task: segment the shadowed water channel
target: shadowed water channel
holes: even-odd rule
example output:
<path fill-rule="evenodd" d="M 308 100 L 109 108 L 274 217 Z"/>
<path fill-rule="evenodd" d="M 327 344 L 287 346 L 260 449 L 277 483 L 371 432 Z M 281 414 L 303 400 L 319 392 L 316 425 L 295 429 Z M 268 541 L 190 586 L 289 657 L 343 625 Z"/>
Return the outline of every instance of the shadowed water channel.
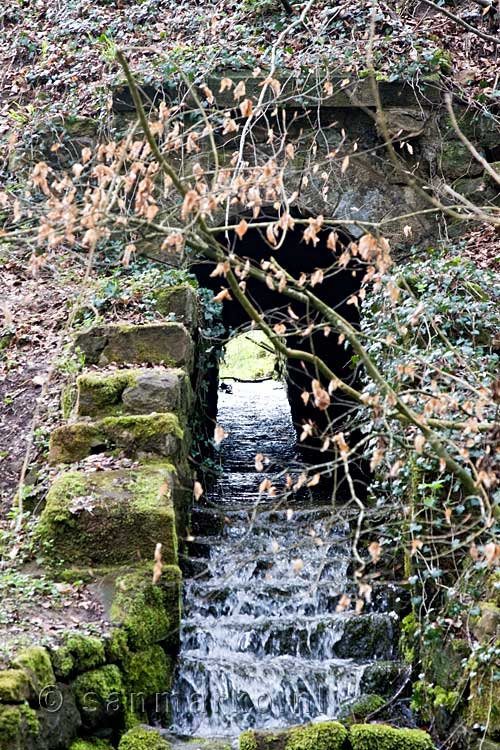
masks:
<path fill-rule="evenodd" d="M 173 728 L 177 734 L 208 737 L 235 736 L 247 728 L 283 727 L 324 717 L 335 718 L 342 705 L 369 690 L 374 666 L 393 657 L 393 615 L 381 613 L 356 614 L 336 611 L 339 597 L 346 589 L 349 554 L 344 528 L 332 527 L 328 493 L 317 493 L 313 502 L 304 498 L 280 504 L 279 498 L 259 497 L 258 486 L 265 476 L 275 476 L 281 469 L 292 465 L 300 469 L 295 453 L 295 435 L 284 385 L 274 381 L 259 383 L 234 383 L 232 393 L 220 392 L 218 422 L 229 433 L 221 446 L 222 473 L 211 492 L 194 510 L 192 556 L 185 582 L 181 647 L 172 698 Z M 270 459 L 263 473 L 255 470 L 255 455 L 260 452 Z"/>

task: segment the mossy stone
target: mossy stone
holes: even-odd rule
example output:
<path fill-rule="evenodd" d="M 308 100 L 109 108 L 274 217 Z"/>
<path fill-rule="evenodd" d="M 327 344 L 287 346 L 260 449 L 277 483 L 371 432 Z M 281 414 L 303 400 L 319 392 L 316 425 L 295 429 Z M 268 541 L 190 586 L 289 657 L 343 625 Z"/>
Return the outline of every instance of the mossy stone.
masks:
<path fill-rule="evenodd" d="M 64 640 L 64 645 L 52 652 L 52 662 L 55 672 L 58 677 L 65 677 L 72 673 L 85 671 L 93 669 L 106 663 L 105 648 L 103 640 L 97 637 L 80 634 L 68 634 Z"/>
<path fill-rule="evenodd" d="M 285 750 L 341 750 L 346 742 L 348 735 L 346 728 L 341 723 L 333 722 L 321 722 L 302 727 L 291 730 L 285 746 Z"/>
<path fill-rule="evenodd" d="M 93 423 L 79 422 L 60 426 L 52 432 L 50 441 L 49 460 L 52 464 L 77 462 L 94 452 L 113 451 L 117 449 L 125 450 L 129 455 L 148 453 L 164 457 L 173 457 L 179 454 L 184 432 L 176 415 L 171 413 L 157 413 L 143 415 L 109 416 Z"/>
<path fill-rule="evenodd" d="M 241 734 L 239 740 L 240 750 L 339 750 L 344 747 L 348 736 L 347 730 L 340 722 L 329 721 L 305 725 L 277 731 L 257 731 L 251 730 Z"/>
<path fill-rule="evenodd" d="M 20 705 L 0 705 L 0 750 L 25 750 L 28 743 L 28 737 L 31 740 L 39 735 L 39 723 L 37 717 L 36 712 L 26 704 Z M 32 742 L 29 743 L 32 747 Z"/>
<path fill-rule="evenodd" d="M 69 750 L 113 750 L 113 746 L 110 742 L 97 738 L 90 738 L 86 739 L 77 739 L 70 745 Z"/>
<path fill-rule="evenodd" d="M 469 725 L 478 725 L 484 729 L 489 737 L 494 740 L 500 740 L 500 681 L 495 679 L 495 672 L 498 672 L 498 665 L 494 664 L 485 669 L 481 669 L 471 680 L 470 685 L 469 718 Z"/>
<path fill-rule="evenodd" d="M 165 316 L 174 316 L 176 321 L 183 322 L 188 328 L 195 329 L 198 323 L 198 299 L 195 289 L 189 284 L 180 284 L 175 286 L 161 289 L 156 293 L 156 305 L 158 312 Z"/>
<path fill-rule="evenodd" d="M 78 376 L 77 381 L 78 396 L 77 401 L 77 412 L 79 416 L 88 416 L 92 417 L 119 414 L 123 390 L 136 382 L 137 370 L 119 370 L 111 373 L 88 372 Z"/>
<path fill-rule="evenodd" d="M 30 683 L 27 673 L 22 669 L 9 669 L 0 671 L 0 701 L 6 703 L 22 703 L 30 697 Z"/>
<path fill-rule="evenodd" d="M 142 325 L 118 324 L 120 323 L 94 327 L 76 336 L 75 344 L 83 353 L 87 363 L 102 366 L 112 363 L 162 364 L 173 367 L 185 367 L 189 372 L 193 366 L 194 347 L 191 336 L 184 325 L 177 323 L 154 323 Z"/>
<path fill-rule="evenodd" d="M 173 505 L 174 479 L 173 466 L 160 462 L 137 469 L 96 472 L 68 472 L 61 475 L 54 481 L 47 495 L 46 505 L 41 515 L 37 533 L 42 543 L 46 542 L 46 557 L 49 563 L 58 564 L 62 561 L 73 565 L 118 565 L 153 559 L 156 544 L 161 542 L 163 559 L 166 565 L 177 563 L 177 538 Z"/>
<path fill-rule="evenodd" d="M 361 724 L 350 727 L 349 737 L 352 750 L 434 750 L 434 745 L 430 736 L 425 732 L 421 730 L 411 729 L 398 729 L 388 726 L 376 724 Z"/>
<path fill-rule="evenodd" d="M 134 727 L 122 736 L 118 746 L 118 750 L 170 750 L 170 744 L 166 740 L 162 738 L 158 730 L 141 727 Z"/>
<path fill-rule="evenodd" d="M 14 666 L 24 670 L 27 674 L 31 689 L 32 695 L 37 696 L 44 687 L 55 683 L 55 677 L 48 651 L 44 648 L 39 646 L 33 646 L 22 651 L 18 654 L 13 662 Z"/>
<path fill-rule="evenodd" d="M 165 566 L 159 583 L 153 585 L 150 571 L 127 574 L 118 578 L 116 582 L 116 591 L 110 610 L 110 618 L 113 623 L 122 625 L 127 633 L 129 643 L 132 649 L 143 650 L 156 643 L 162 642 L 167 647 L 175 649 L 178 643 L 180 620 L 180 598 L 181 572 L 177 566 Z"/>
<path fill-rule="evenodd" d="M 103 726 L 123 726 L 126 704 L 126 697 L 123 687 L 122 676 L 119 669 L 116 665 L 106 665 L 100 668 L 78 675 L 72 684 L 73 691 L 78 709 L 81 715 L 83 725 L 86 729 L 93 730 Z"/>
<path fill-rule="evenodd" d="M 342 708 L 340 718 L 350 723 L 362 721 L 374 712 L 379 710 L 387 703 L 387 700 L 376 694 L 365 694 L 351 702 Z"/>
<path fill-rule="evenodd" d="M 467 147 L 460 141 L 448 141 L 443 143 L 439 161 L 440 168 L 445 178 L 450 179 L 456 179 L 466 177 L 476 177 L 482 174 L 483 168 L 479 162 L 474 158 Z"/>
<path fill-rule="evenodd" d="M 77 404 L 78 416 L 97 417 L 174 412 L 186 418 L 191 402 L 191 388 L 188 375 L 184 370 L 177 368 L 157 368 L 121 370 L 110 373 L 88 372 L 79 376 L 77 380 L 78 395 Z"/>
<path fill-rule="evenodd" d="M 129 702 L 129 710 L 140 719 L 147 719 L 149 709 L 157 715 L 167 715 L 168 701 L 167 699 L 173 683 L 173 659 L 165 653 L 164 649 L 159 645 L 154 645 L 146 650 L 130 654 L 123 664 L 123 670 L 126 681 L 127 691 Z"/>

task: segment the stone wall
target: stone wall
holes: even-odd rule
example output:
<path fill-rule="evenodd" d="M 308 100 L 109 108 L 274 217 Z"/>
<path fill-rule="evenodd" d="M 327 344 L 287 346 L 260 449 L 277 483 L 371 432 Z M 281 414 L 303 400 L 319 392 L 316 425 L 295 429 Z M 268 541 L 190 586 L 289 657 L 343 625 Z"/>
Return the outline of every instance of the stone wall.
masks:
<path fill-rule="evenodd" d="M 91 575 L 104 607 L 105 626 L 95 636 L 69 625 L 57 648 L 44 648 L 37 643 L 12 655 L 10 667 L 0 672 L 0 750 L 82 750 L 88 747 L 108 748 L 132 725 L 155 717 L 168 721 L 168 700 L 179 636 L 181 575 L 179 558 L 192 491 L 192 480 L 188 460 L 190 445 L 189 422 L 193 406 L 191 379 L 194 367 L 198 301 L 192 286 L 184 285 L 162 303 L 169 321 L 138 325 L 115 323 L 92 328 L 77 335 L 74 342 L 85 358 L 85 368 L 63 399 L 65 420 L 51 435 L 49 460 L 56 470 L 35 534 L 38 552 L 43 555 L 43 567 L 57 580 L 71 580 Z M 108 461 L 105 468 L 85 464 L 85 457 L 97 453 Z M 97 736 L 103 741 L 98 746 L 77 738 Z"/>

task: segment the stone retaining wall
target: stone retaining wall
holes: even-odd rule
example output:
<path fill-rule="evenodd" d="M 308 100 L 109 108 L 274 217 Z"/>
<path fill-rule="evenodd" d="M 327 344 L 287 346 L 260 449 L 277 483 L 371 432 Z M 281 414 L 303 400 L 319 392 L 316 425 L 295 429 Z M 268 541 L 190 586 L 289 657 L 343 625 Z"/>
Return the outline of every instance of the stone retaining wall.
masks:
<path fill-rule="evenodd" d="M 64 398 L 65 421 L 51 433 L 49 461 L 60 470 L 52 481 L 36 531 L 37 546 L 43 554 L 43 564 L 53 577 L 69 580 L 92 574 L 104 605 L 107 632 L 94 636 L 70 630 L 57 648 L 48 649 L 36 644 L 13 656 L 9 668 L 0 672 L 0 750 L 80 750 L 91 747 L 106 748 L 135 723 L 156 717 L 168 721 L 167 694 L 171 687 L 179 634 L 181 573 L 178 560 L 192 491 L 192 480 L 188 462 L 190 445 L 189 422 L 193 405 L 191 387 L 197 319 L 195 291 L 187 284 L 170 296 L 173 309 L 168 309 L 168 296 L 163 302 L 163 313 L 176 321 L 139 325 L 117 324 L 95 327 L 77 335 L 75 343 L 84 355 L 86 368 Z M 94 453 L 128 456 L 130 468 L 84 468 L 77 462 Z M 100 736 L 101 744 L 74 738 Z M 157 574 L 152 582 L 155 553 Z"/>

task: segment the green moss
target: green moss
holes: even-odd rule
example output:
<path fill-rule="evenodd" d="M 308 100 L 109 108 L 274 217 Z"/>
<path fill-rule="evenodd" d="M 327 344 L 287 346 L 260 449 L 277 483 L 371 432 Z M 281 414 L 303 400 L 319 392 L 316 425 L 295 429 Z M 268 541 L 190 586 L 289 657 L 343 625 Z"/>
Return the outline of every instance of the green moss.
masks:
<path fill-rule="evenodd" d="M 55 678 L 49 654 L 46 649 L 38 646 L 33 646 L 20 652 L 12 664 L 17 667 L 21 668 L 27 673 L 31 688 L 33 693 L 37 695 L 44 686 L 55 684 Z"/>
<path fill-rule="evenodd" d="M 19 707 L 13 706 L 0 705 L 0 738 L 6 742 L 13 742 L 20 739 L 21 727 L 21 719 L 22 719 Z"/>
<path fill-rule="evenodd" d="M 16 706 L 0 705 L 0 741 L 5 742 L 8 750 L 23 750 L 26 745 L 25 741 L 28 735 L 37 736 L 39 732 L 39 723 L 35 711 L 26 704 Z M 3 750 L 4 744 L 0 745 Z"/>
<path fill-rule="evenodd" d="M 153 710 L 157 713 L 167 714 L 167 702 L 166 698 L 172 688 L 174 667 L 172 657 L 168 656 L 160 645 L 155 645 L 146 650 L 132 654 L 124 661 L 123 668 L 126 681 L 130 712 L 141 720 L 148 720 L 148 703 L 154 702 Z"/>
<path fill-rule="evenodd" d="M 163 543 L 163 560 L 167 565 L 177 563 L 177 538 L 173 505 L 174 478 L 171 463 L 155 462 L 135 470 L 120 470 L 96 472 L 67 472 L 56 478 L 51 487 L 36 532 L 46 552 L 46 561 L 58 565 L 70 563 L 72 567 L 80 565 L 102 566 L 124 565 L 141 559 L 152 560 L 156 543 Z"/>
<path fill-rule="evenodd" d="M 425 732 L 421 730 L 407 729 L 396 729 L 389 726 L 373 724 L 359 724 L 351 727 L 349 736 L 352 750 L 434 750 L 434 745 L 429 735 Z"/>
<path fill-rule="evenodd" d="M 106 653 L 106 661 L 112 663 L 124 661 L 129 655 L 128 637 L 126 632 L 121 628 L 114 628 L 110 636 L 107 640 L 105 645 Z"/>
<path fill-rule="evenodd" d="M 104 642 L 100 638 L 79 634 L 73 634 L 65 636 L 64 645 L 52 653 L 52 661 L 55 671 L 58 676 L 64 677 L 73 672 L 81 672 L 93 669 L 104 664 L 106 660 Z"/>
<path fill-rule="evenodd" d="M 339 750 L 343 747 L 348 735 L 347 730 L 339 722 L 322 722 L 291 730 L 285 746 L 286 750 Z"/>
<path fill-rule="evenodd" d="M 348 705 L 340 718 L 344 720 L 344 717 L 350 721 L 358 721 L 363 720 L 372 713 L 382 708 L 386 704 L 386 700 L 382 697 L 376 694 L 365 694 Z"/>
<path fill-rule="evenodd" d="M 165 566 L 159 585 L 153 585 L 151 581 L 151 573 L 132 573 L 118 578 L 116 582 L 116 593 L 111 606 L 110 616 L 112 623 L 124 625 L 130 645 L 133 649 L 142 650 L 155 643 L 164 642 L 171 647 L 177 645 L 180 620 L 180 594 L 181 572 L 176 566 Z"/>
<path fill-rule="evenodd" d="M 77 378 L 78 396 L 78 411 L 80 415 L 93 417 L 97 416 L 112 415 L 120 410 L 123 391 L 128 387 L 135 385 L 139 371 L 135 370 L 123 370 L 104 375 L 92 372 L 81 375 Z"/>
<path fill-rule="evenodd" d="M 258 744 L 255 735 L 255 731 L 249 730 L 240 734 L 239 741 L 239 746 L 240 750 L 258 750 Z"/>
<path fill-rule="evenodd" d="M 418 637 L 418 623 L 414 613 L 412 612 L 403 618 L 401 625 L 400 651 L 405 661 L 410 665 L 414 662 L 416 654 L 416 648 Z"/>
<path fill-rule="evenodd" d="M 481 670 L 471 679 L 470 686 L 469 717 L 470 724 L 477 724 L 483 727 L 489 737 L 496 740 L 500 740 L 500 681 L 495 677 L 498 673 L 498 666 L 493 664 Z M 496 647 L 500 647 L 500 643 Z"/>
<path fill-rule="evenodd" d="M 117 750 L 170 750 L 170 744 L 162 738 L 157 730 L 152 730 L 139 727 L 135 727 L 122 736 Z"/>
<path fill-rule="evenodd" d="M 96 738 L 89 738 L 87 739 L 78 739 L 73 742 L 68 750 L 113 750 L 113 746 L 108 741 Z"/>
<path fill-rule="evenodd" d="M 77 706 L 80 712 L 84 726 L 94 728 L 104 723 L 114 723 L 123 719 L 126 706 L 126 701 L 121 673 L 116 665 L 106 665 L 98 669 L 93 670 L 77 676 L 72 686 Z"/>
<path fill-rule="evenodd" d="M 49 461 L 52 463 L 67 463 L 79 461 L 87 456 L 95 450 L 104 450 L 106 446 L 106 440 L 104 435 L 96 424 L 85 423 L 80 423 L 68 424 L 57 428 L 52 432 L 49 447 Z"/>
<path fill-rule="evenodd" d="M 184 432 L 176 415 L 169 413 L 158 414 L 115 416 L 106 417 L 93 423 L 79 422 L 60 426 L 53 431 L 50 440 L 49 457 L 50 463 L 70 463 L 79 461 L 96 451 L 111 451 L 117 449 L 126 449 L 128 453 L 149 452 L 163 456 L 173 456 L 179 452 L 179 445 L 183 440 Z"/>
<path fill-rule="evenodd" d="M 30 694 L 30 685 L 28 677 L 24 670 L 20 669 L 10 669 L 0 671 L 0 701 L 7 703 L 21 703 L 28 699 Z"/>
<path fill-rule="evenodd" d="M 76 403 L 77 398 L 77 394 L 75 389 L 72 385 L 63 389 L 61 396 L 61 409 L 64 419 L 69 419 L 72 413 Z"/>

